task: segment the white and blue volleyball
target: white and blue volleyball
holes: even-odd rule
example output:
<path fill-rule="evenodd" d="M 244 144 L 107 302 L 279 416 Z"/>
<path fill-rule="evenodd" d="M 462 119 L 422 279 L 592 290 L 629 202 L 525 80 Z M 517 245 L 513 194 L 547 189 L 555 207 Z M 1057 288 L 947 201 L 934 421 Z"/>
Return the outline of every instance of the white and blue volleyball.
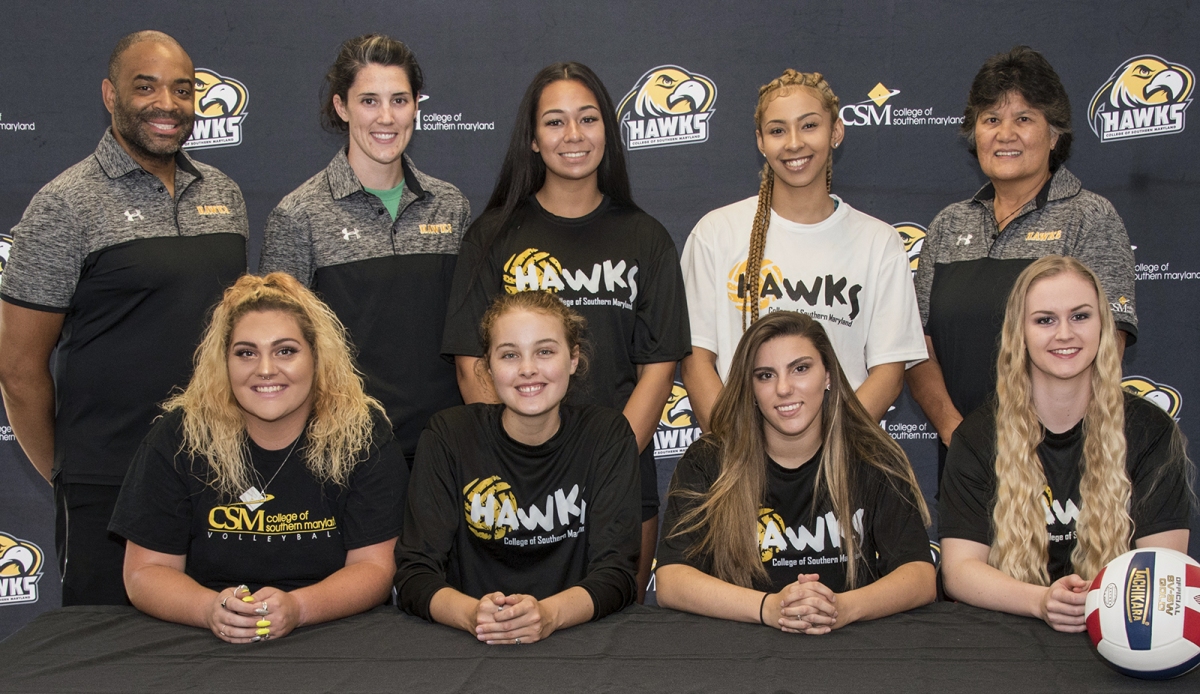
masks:
<path fill-rule="evenodd" d="M 1126 675 L 1147 679 L 1167 679 L 1181 675 L 1200 665 L 1200 564 L 1185 554 L 1164 547 L 1132 550 L 1114 559 L 1093 580 L 1086 598 L 1085 609 L 1087 629 L 1097 653 L 1114 669 Z"/>

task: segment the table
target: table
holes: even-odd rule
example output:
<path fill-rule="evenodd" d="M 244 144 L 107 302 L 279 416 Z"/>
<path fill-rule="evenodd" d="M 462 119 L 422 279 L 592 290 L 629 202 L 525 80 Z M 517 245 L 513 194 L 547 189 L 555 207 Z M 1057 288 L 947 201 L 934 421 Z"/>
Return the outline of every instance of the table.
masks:
<path fill-rule="evenodd" d="M 557 633 L 543 643 L 491 648 L 462 632 L 400 614 L 388 606 L 337 622 L 300 629 L 280 640 L 248 645 L 225 644 L 204 630 L 166 623 L 122 607 L 73 607 L 45 613 L 0 644 L 0 691 L 13 692 L 219 691 L 223 694 L 250 692 L 564 692 L 822 692 L 829 691 L 996 692 L 1200 691 L 1200 670 L 1168 682 L 1148 682 L 1125 677 L 1106 668 L 1090 650 L 1086 636 L 1055 633 L 1040 621 L 985 611 L 954 603 L 938 603 L 881 620 L 853 625 L 823 637 L 791 635 L 757 625 L 726 622 L 652 607 L 635 606 L 605 619 Z"/>

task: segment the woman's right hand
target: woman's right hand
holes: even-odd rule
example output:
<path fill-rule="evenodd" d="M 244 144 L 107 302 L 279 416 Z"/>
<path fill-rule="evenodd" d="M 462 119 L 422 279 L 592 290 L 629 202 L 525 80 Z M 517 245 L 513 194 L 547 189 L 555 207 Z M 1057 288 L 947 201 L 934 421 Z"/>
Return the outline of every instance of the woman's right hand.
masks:
<path fill-rule="evenodd" d="M 1071 574 L 1056 581 L 1046 588 L 1040 603 L 1040 617 L 1049 625 L 1057 631 L 1072 633 L 1082 632 L 1086 629 L 1085 614 L 1085 605 L 1088 583 L 1076 574 Z"/>
<path fill-rule="evenodd" d="M 214 635 L 227 642 L 239 644 L 255 642 L 262 639 L 257 633 L 261 628 L 257 626 L 260 621 L 271 619 L 255 613 L 260 603 L 245 603 L 242 598 L 252 595 L 244 585 L 233 588 L 228 588 L 214 595 L 207 616 L 207 623 Z"/>
<path fill-rule="evenodd" d="M 764 615 L 764 620 L 769 625 L 789 633 L 824 634 L 831 631 L 837 619 L 836 594 L 830 589 L 819 581 L 819 574 L 800 574 L 797 581 L 789 585 L 777 594 L 768 596 L 765 607 L 771 607 L 770 616 Z"/>

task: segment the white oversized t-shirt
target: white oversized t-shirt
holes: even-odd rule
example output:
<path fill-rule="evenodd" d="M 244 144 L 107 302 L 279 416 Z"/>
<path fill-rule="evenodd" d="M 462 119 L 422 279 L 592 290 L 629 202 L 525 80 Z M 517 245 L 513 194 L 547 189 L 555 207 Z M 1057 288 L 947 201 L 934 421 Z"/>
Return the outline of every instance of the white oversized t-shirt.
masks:
<path fill-rule="evenodd" d="M 838 204 L 830 218 L 813 225 L 793 223 L 771 212 L 760 278 L 759 316 L 778 310 L 800 311 L 823 323 L 848 380 L 856 390 L 867 377 L 869 368 L 885 363 L 926 360 L 927 354 L 907 255 L 897 231 L 884 222 L 856 210 L 833 195 Z M 734 350 L 742 335 L 742 305 L 750 234 L 757 205 L 757 196 L 711 211 L 699 221 L 687 240 L 682 259 L 693 346 L 716 352 L 718 373 L 726 380 Z"/>

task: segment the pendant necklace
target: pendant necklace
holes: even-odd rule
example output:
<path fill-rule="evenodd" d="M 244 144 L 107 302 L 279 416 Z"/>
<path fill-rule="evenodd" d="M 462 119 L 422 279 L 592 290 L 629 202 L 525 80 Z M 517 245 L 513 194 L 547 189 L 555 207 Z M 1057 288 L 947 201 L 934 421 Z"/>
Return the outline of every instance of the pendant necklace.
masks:
<path fill-rule="evenodd" d="M 264 485 L 261 491 L 253 485 L 244 492 L 239 497 L 246 505 L 251 512 L 255 510 L 269 499 L 266 494 L 266 490 L 289 460 L 303 434 L 300 435 L 293 443 L 284 459 L 270 479 Z M 256 470 L 254 475 L 258 476 Z"/>

